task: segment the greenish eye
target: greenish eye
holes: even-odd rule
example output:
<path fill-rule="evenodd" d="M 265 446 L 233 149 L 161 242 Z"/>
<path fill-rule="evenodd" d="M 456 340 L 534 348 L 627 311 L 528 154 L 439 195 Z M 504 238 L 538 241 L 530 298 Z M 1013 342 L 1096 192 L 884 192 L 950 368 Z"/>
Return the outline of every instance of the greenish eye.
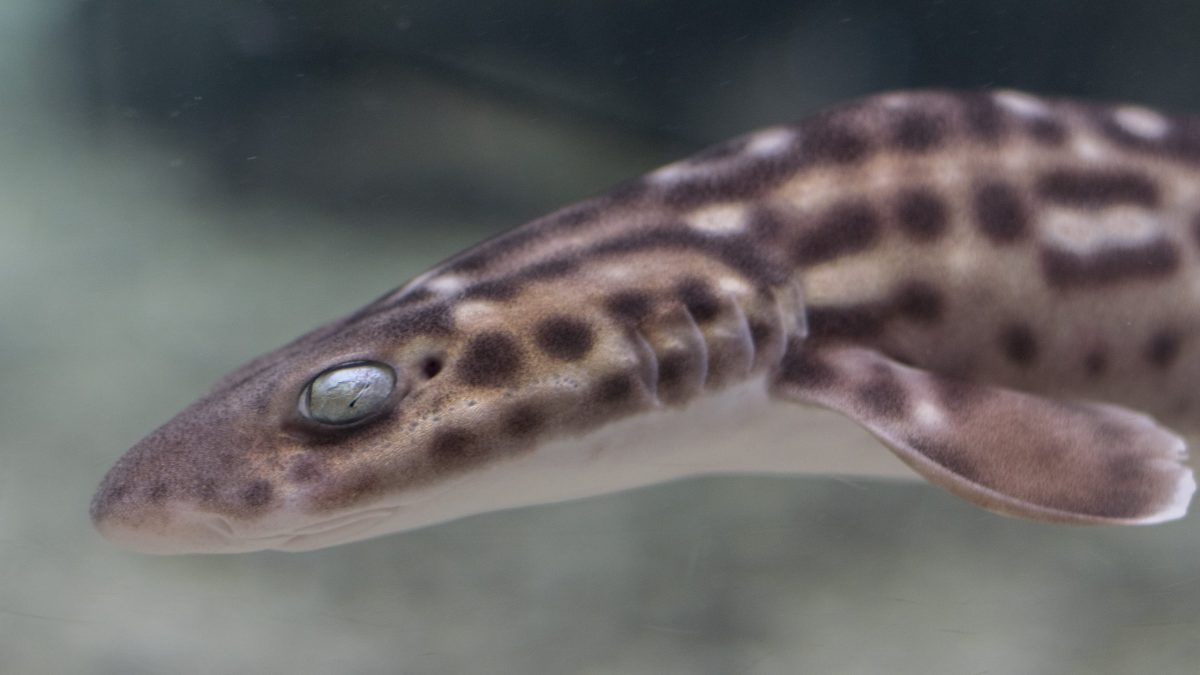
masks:
<path fill-rule="evenodd" d="M 379 363 L 361 362 L 340 365 L 326 370 L 312 380 L 300 398 L 299 411 L 305 417 L 324 424 L 341 425 L 354 423 L 380 411 L 395 387 L 396 379 L 394 371 L 389 367 Z"/>

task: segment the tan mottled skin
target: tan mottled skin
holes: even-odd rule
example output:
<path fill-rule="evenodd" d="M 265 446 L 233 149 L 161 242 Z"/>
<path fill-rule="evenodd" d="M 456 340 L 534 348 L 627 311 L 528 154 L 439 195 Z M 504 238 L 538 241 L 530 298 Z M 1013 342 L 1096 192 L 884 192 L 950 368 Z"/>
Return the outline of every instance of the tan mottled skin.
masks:
<path fill-rule="evenodd" d="M 116 541 L 150 551 L 207 551 L 313 547 L 360 537 L 354 534 L 290 545 L 279 533 L 318 530 L 444 491 L 566 439 L 589 439 L 653 411 L 687 410 L 725 390 L 761 379 L 772 399 L 827 406 L 862 424 L 924 476 L 988 508 L 1029 517 L 1074 522 L 1151 522 L 1181 515 L 1192 490 L 1179 439 L 1141 415 L 1071 401 L 1100 400 L 1147 413 L 1186 435 L 1200 431 L 1194 385 L 1200 375 L 1200 246 L 1200 119 L 1163 116 L 1131 106 L 1098 106 L 1003 93 L 908 92 L 869 98 L 800 122 L 742 137 L 476 246 L 344 319 L 327 325 L 234 371 L 206 396 L 130 450 L 105 478 L 91 508 L 98 528 Z M 362 360 L 389 364 L 400 381 L 383 413 L 355 425 L 331 428 L 304 418 L 296 405 L 312 378 L 334 365 Z M 363 537 L 413 525 L 364 528 Z"/>

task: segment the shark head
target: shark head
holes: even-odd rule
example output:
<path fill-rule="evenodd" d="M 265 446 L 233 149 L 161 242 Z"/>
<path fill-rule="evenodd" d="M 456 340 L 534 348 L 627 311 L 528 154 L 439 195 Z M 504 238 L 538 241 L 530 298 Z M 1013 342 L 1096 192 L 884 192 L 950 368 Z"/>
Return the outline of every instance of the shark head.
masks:
<path fill-rule="evenodd" d="M 506 312 L 496 303 L 416 303 L 372 307 L 358 316 L 319 330 L 230 374 L 207 395 L 133 447 L 107 474 L 94 499 L 90 513 L 100 533 L 115 542 L 146 553 L 231 552 L 272 548 L 305 550 L 441 521 L 473 507 L 440 499 L 447 486 L 492 464 L 519 459 L 549 433 L 605 417 L 636 404 L 639 385 L 631 370 L 636 364 L 618 338 L 598 332 L 589 319 L 544 313 L 535 319 L 515 306 Z"/>
<path fill-rule="evenodd" d="M 448 460 L 437 453 L 454 443 L 454 435 L 432 433 L 429 421 L 440 416 L 451 418 L 468 414 L 447 404 L 456 385 L 444 365 L 461 362 L 440 314 L 402 312 L 393 323 L 376 317 L 328 326 L 255 360 L 221 380 L 212 391 L 130 449 L 106 475 L 93 501 L 90 513 L 101 534 L 115 542 L 144 552 L 239 551 L 306 545 L 349 537 L 350 532 L 366 525 L 379 514 L 365 505 L 385 502 L 384 479 L 411 487 L 428 484 Z M 495 414 L 483 396 L 483 404 L 470 411 L 473 417 Z"/>
<path fill-rule="evenodd" d="M 761 325 L 757 352 L 742 307 L 689 277 L 681 280 L 643 265 L 644 278 L 628 278 L 638 291 L 561 277 L 529 280 L 519 288 L 487 281 L 464 288 L 442 282 L 443 294 L 400 289 L 343 320 L 322 328 L 229 374 L 209 393 L 129 450 L 104 478 L 90 509 L 98 531 L 116 543 L 144 552 L 166 553 L 312 549 L 422 526 L 478 512 L 576 496 L 593 455 L 584 451 L 572 460 L 560 447 L 548 461 L 537 453 L 555 439 L 586 439 L 610 422 L 663 406 L 682 405 L 705 388 L 750 371 L 756 355 L 778 360 L 783 325 Z M 637 327 L 651 314 L 671 332 L 658 336 L 651 326 Z M 779 313 L 775 301 L 751 293 L 760 302 L 745 305 Z M 706 329 L 730 335 L 706 345 Z M 738 330 L 722 327 L 722 315 Z"/>

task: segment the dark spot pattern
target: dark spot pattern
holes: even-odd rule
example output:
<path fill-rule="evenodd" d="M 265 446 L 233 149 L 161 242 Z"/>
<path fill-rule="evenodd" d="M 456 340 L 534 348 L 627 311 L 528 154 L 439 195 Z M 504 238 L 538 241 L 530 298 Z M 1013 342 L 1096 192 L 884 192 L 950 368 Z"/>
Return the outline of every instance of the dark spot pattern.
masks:
<path fill-rule="evenodd" d="M 979 467 L 971 458 L 969 453 L 957 448 L 951 443 L 939 443 L 927 438 L 910 436 L 907 440 L 910 447 L 951 472 L 972 482 L 984 485 L 988 484 L 984 480 Z"/>
<path fill-rule="evenodd" d="M 535 340 L 539 348 L 549 356 L 564 361 L 577 361 L 585 357 L 592 349 L 595 339 L 594 331 L 586 321 L 566 316 L 561 315 L 550 317 L 539 322 L 535 330 Z"/>
<path fill-rule="evenodd" d="M 982 231 L 995 244 L 1007 244 L 1015 242 L 1025 236 L 1028 230 L 1028 213 L 1017 191 L 1009 184 L 998 181 L 990 181 L 979 186 L 975 193 L 974 204 L 976 217 Z"/>
<path fill-rule="evenodd" d="M 837 371 L 819 356 L 818 350 L 806 348 L 806 344 L 802 338 L 791 338 L 783 359 L 780 364 L 779 374 L 781 382 L 803 388 L 824 388 L 834 385 L 839 379 Z"/>
<path fill-rule="evenodd" d="M 759 240 L 774 240 L 785 232 L 787 219 L 777 209 L 763 206 L 755 206 L 750 209 L 747 218 L 747 228 L 753 237 Z"/>
<path fill-rule="evenodd" d="M 1175 245 L 1165 239 L 1138 245 L 1104 248 L 1092 253 L 1085 254 L 1049 247 L 1043 249 L 1041 255 L 1042 269 L 1047 281 L 1051 286 L 1062 288 L 1100 286 L 1133 279 L 1156 279 L 1172 275 L 1180 266 L 1180 255 Z"/>
<path fill-rule="evenodd" d="M 320 477 L 322 473 L 321 464 L 316 458 L 306 455 L 299 458 L 292 464 L 288 472 L 288 477 L 294 482 L 301 483 L 305 483 L 314 481 Z"/>
<path fill-rule="evenodd" d="M 242 490 L 241 495 L 242 502 L 247 506 L 253 508 L 259 508 L 265 505 L 271 501 L 273 494 L 273 486 L 268 480 L 255 480 L 250 483 Z"/>
<path fill-rule="evenodd" d="M 893 141 L 897 147 L 903 151 L 912 152 L 926 152 L 940 144 L 945 134 L 945 126 L 943 121 L 926 112 L 910 111 L 901 114 L 896 121 L 893 131 Z"/>
<path fill-rule="evenodd" d="M 436 464 L 442 467 L 464 465 L 480 458 L 475 436 L 466 430 L 455 427 L 440 430 L 435 434 L 430 442 L 429 450 L 431 458 Z"/>
<path fill-rule="evenodd" d="M 916 241 L 925 242 L 934 241 L 947 231 L 948 223 L 948 210 L 943 200 L 931 190 L 926 188 L 915 188 L 900 193 L 896 201 L 895 216 L 901 231 Z"/>
<path fill-rule="evenodd" d="M 883 331 L 886 318 L 880 306 L 873 303 L 865 303 L 861 305 L 837 306 L 815 306 L 807 308 L 807 318 L 810 333 L 814 339 L 864 340 L 876 337 Z"/>
<path fill-rule="evenodd" d="M 978 405 L 985 396 L 987 390 L 965 380 L 953 377 L 940 377 L 933 380 L 934 390 L 943 409 L 957 415 L 965 414 L 971 407 Z"/>
<path fill-rule="evenodd" d="M 1057 169 L 1041 175 L 1036 182 L 1036 190 L 1041 197 L 1048 201 L 1077 208 L 1088 209 L 1102 208 L 1120 204 L 1129 204 L 1150 208 L 1157 207 L 1161 199 L 1158 185 L 1145 175 L 1133 171 L 1114 169 L 1091 170 L 1069 169 Z"/>
<path fill-rule="evenodd" d="M 842 124 L 830 120 L 831 115 L 826 115 L 809 121 L 802 130 L 803 140 L 801 151 L 807 160 L 816 163 L 850 164 L 858 162 L 866 158 L 873 148 L 865 137 Z"/>
<path fill-rule="evenodd" d="M 1112 517 L 1123 518 L 1134 518 L 1144 514 L 1148 506 L 1162 497 L 1155 494 L 1152 487 L 1156 482 L 1143 457 L 1118 454 L 1108 458 L 1104 463 L 1108 476 L 1108 482 L 1120 488 L 1110 490 L 1105 494 L 1104 511 Z"/>
<path fill-rule="evenodd" d="M 1178 358 L 1181 346 L 1181 341 L 1177 332 L 1170 330 L 1163 330 L 1154 334 L 1147 343 L 1145 350 L 1145 358 L 1152 365 L 1160 369 L 1165 369 L 1171 366 Z"/>
<path fill-rule="evenodd" d="M 1090 377 L 1098 377 L 1102 375 L 1107 371 L 1108 365 L 1108 356 L 1106 352 L 1098 349 L 1096 349 L 1087 353 L 1084 359 L 1084 369 L 1086 374 Z"/>
<path fill-rule="evenodd" d="M 1036 337 L 1028 325 L 1021 323 L 1015 323 L 1008 326 L 1001 331 L 1000 340 L 1004 355 L 1013 363 L 1020 366 L 1027 367 L 1031 365 L 1037 360 L 1039 351 Z"/>
<path fill-rule="evenodd" d="M 752 342 L 755 348 L 756 352 L 760 351 L 770 342 L 774 335 L 774 328 L 767 322 L 751 317 L 748 321 L 748 327 L 751 337 Z"/>
<path fill-rule="evenodd" d="M 605 305 L 609 312 L 618 318 L 633 323 L 639 322 L 649 315 L 652 309 L 652 301 L 649 294 L 638 291 L 622 291 L 611 296 L 606 300 Z"/>
<path fill-rule="evenodd" d="M 942 317 L 944 309 L 942 296 L 935 287 L 928 283 L 920 281 L 909 281 L 900 286 L 895 295 L 894 302 L 895 309 L 901 316 L 913 321 L 923 323 L 932 323 L 937 321 Z"/>
<path fill-rule="evenodd" d="M 497 331 L 482 332 L 473 338 L 467 345 L 456 367 L 456 371 L 460 380 L 471 386 L 498 387 L 507 384 L 516 376 L 522 367 L 523 357 L 519 345 L 509 334 Z"/>
<path fill-rule="evenodd" d="M 1003 112 L 994 100 L 991 94 L 986 92 L 974 92 L 961 97 L 962 113 L 969 133 L 978 140 L 989 143 L 999 142 L 1005 131 L 1005 118 Z"/>
<path fill-rule="evenodd" d="M 1031 136 L 1039 143 L 1049 146 L 1059 146 L 1066 142 L 1068 133 L 1064 124 L 1057 119 L 1047 116 L 1040 116 L 1034 118 L 1027 123 L 1026 128 Z"/>
<path fill-rule="evenodd" d="M 596 386 L 595 395 L 597 400 L 602 403 L 612 405 L 623 403 L 630 399 L 634 392 L 634 384 L 630 376 L 625 373 L 616 373 L 604 377 Z"/>
<path fill-rule="evenodd" d="M 518 406 L 509 412 L 504 423 L 504 429 L 508 434 L 519 437 L 529 436 L 541 430 L 546 424 L 545 416 L 537 407 L 527 404 Z"/>
<path fill-rule="evenodd" d="M 880 417 L 891 419 L 902 417 L 907 413 L 909 406 L 908 394 L 894 373 L 886 365 L 875 368 L 871 378 L 858 390 L 858 398 L 870 414 Z"/>
<path fill-rule="evenodd" d="M 696 322 L 701 324 L 709 322 L 716 318 L 720 311 L 720 302 L 710 287 L 704 280 L 697 278 L 689 278 L 679 283 L 678 294 L 685 306 Z"/>
<path fill-rule="evenodd" d="M 658 363 L 658 384 L 665 388 L 669 388 L 679 383 L 688 371 L 692 360 L 692 356 L 685 352 L 672 352 L 661 357 Z"/>
<path fill-rule="evenodd" d="M 796 263 L 802 265 L 813 265 L 829 261 L 844 255 L 860 252 L 872 246 L 880 235 L 880 227 L 878 217 L 868 203 L 861 201 L 846 201 L 831 208 L 819 218 L 812 230 L 801 235 L 794 245 L 793 258 Z"/>

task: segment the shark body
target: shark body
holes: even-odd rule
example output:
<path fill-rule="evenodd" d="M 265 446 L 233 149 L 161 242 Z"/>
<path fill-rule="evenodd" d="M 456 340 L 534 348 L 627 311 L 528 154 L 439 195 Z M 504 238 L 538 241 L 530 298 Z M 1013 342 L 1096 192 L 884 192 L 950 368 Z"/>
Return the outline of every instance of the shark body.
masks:
<path fill-rule="evenodd" d="M 883 471 L 842 446 L 811 441 L 813 424 L 827 424 L 832 410 L 874 435 L 916 473 L 988 509 L 1034 519 L 1081 523 L 1154 523 L 1183 516 L 1195 487 L 1182 439 L 1200 428 L 1200 118 L 1168 116 L 1138 106 L 1089 104 L 1009 92 L 920 91 L 882 95 L 738 138 L 480 244 L 350 315 L 247 364 L 128 452 L 106 476 L 92 503 L 92 516 L 100 532 L 118 543 L 149 552 L 208 552 L 319 548 L 505 507 L 585 496 L 694 474 L 725 471 Z"/>

